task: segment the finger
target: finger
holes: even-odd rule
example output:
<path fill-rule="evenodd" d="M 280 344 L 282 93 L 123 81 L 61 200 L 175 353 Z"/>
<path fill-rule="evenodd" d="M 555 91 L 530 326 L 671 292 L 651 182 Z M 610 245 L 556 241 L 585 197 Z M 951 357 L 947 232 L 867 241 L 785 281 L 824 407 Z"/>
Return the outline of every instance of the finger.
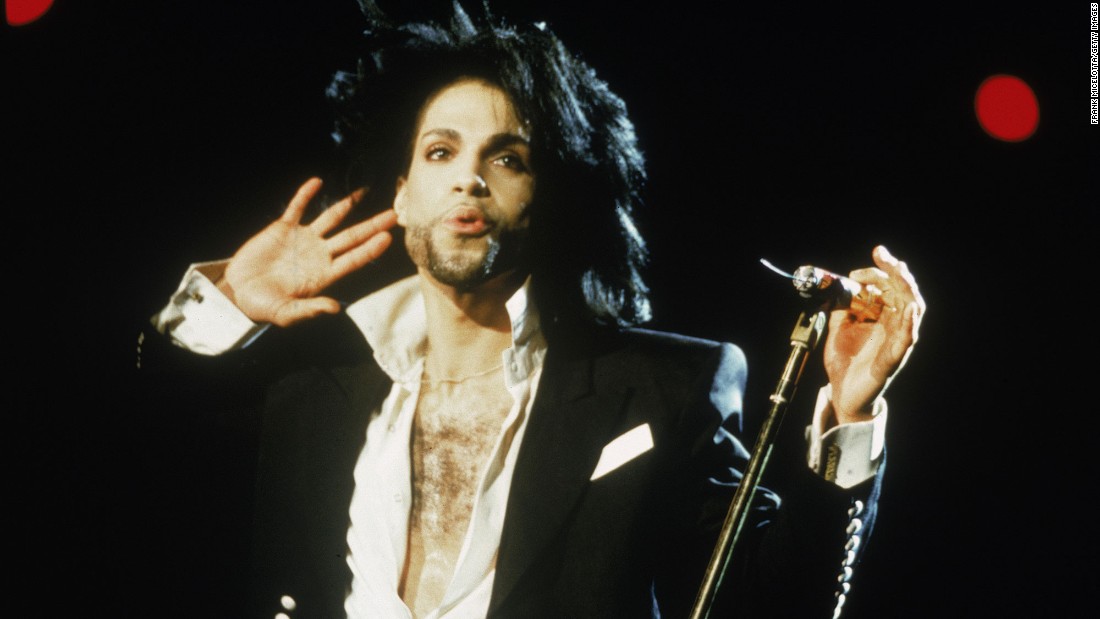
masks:
<path fill-rule="evenodd" d="M 883 300 L 890 306 L 900 311 L 911 302 L 916 301 L 923 311 L 924 301 L 920 294 L 915 278 L 904 261 L 899 260 L 889 252 L 885 246 L 879 245 L 873 251 L 873 259 L 878 267 L 869 267 L 852 271 L 849 277 L 865 285 L 871 284 L 877 287 L 882 294 Z"/>
<path fill-rule="evenodd" d="M 334 314 L 340 312 L 340 306 L 337 301 L 329 297 L 312 297 L 305 299 L 298 299 L 287 302 L 277 310 L 272 323 L 278 326 L 287 326 L 324 314 Z"/>
<path fill-rule="evenodd" d="M 904 286 L 910 297 L 917 305 L 916 311 L 918 318 L 926 310 L 926 304 L 922 296 L 914 275 L 911 272 L 906 262 L 900 261 L 898 267 L 896 277 L 902 282 L 904 282 Z"/>
<path fill-rule="evenodd" d="M 320 178 L 312 177 L 300 186 L 296 193 L 292 198 L 280 219 L 286 223 L 295 224 L 299 223 L 307 206 L 320 189 L 322 182 Z"/>
<path fill-rule="evenodd" d="M 887 285 L 891 290 L 897 293 L 895 306 L 901 307 L 915 301 L 918 305 L 918 313 L 923 312 L 925 307 L 925 303 L 920 293 L 918 284 L 907 263 L 898 259 L 889 252 L 885 247 L 880 245 L 873 252 L 873 256 L 877 264 L 891 276 L 891 283 Z"/>
<path fill-rule="evenodd" d="M 887 311 L 899 307 L 897 295 L 892 293 L 892 278 L 885 272 L 873 266 L 854 270 L 849 273 L 849 278 L 863 285 L 871 296 L 878 296 L 886 306 Z"/>
<path fill-rule="evenodd" d="M 867 285 L 872 284 L 881 288 L 890 281 L 890 275 L 886 272 L 878 268 L 872 267 L 868 267 L 853 270 L 849 273 L 848 277 L 862 284 Z"/>
<path fill-rule="evenodd" d="M 397 224 L 397 215 L 393 209 L 388 209 L 364 221 L 351 226 L 332 237 L 328 242 L 328 246 L 333 255 L 338 255 L 353 249 L 369 240 L 375 236 L 391 229 Z"/>
<path fill-rule="evenodd" d="M 882 359 L 886 366 L 883 370 L 886 375 L 893 375 L 905 364 L 912 352 L 914 346 L 919 339 L 918 332 L 921 315 L 917 303 L 908 304 L 901 313 L 900 326 L 890 335 L 889 359 Z"/>
<path fill-rule="evenodd" d="M 392 244 L 393 236 L 387 231 L 383 231 L 376 234 L 366 241 L 350 251 L 342 254 L 333 261 L 332 280 L 337 280 L 379 258 Z"/>
<path fill-rule="evenodd" d="M 885 270 L 890 270 L 897 267 L 900 261 L 883 245 L 879 245 L 872 249 L 872 257 L 876 264 L 877 265 Z"/>
<path fill-rule="evenodd" d="M 873 259 L 878 267 L 893 279 L 897 279 L 904 283 L 906 288 L 916 289 L 916 283 L 906 263 L 896 258 L 885 246 L 880 245 L 875 247 L 872 253 Z"/>
<path fill-rule="evenodd" d="M 325 235 L 339 224 L 352 209 L 355 205 L 359 203 L 367 191 L 361 188 L 354 191 L 346 197 L 325 209 L 309 226 L 320 235 Z"/>
<path fill-rule="evenodd" d="M 905 309 L 903 321 L 903 327 L 910 333 L 911 343 L 917 342 L 919 338 L 919 328 L 924 316 L 924 308 L 921 302 L 914 301 L 908 305 Z"/>

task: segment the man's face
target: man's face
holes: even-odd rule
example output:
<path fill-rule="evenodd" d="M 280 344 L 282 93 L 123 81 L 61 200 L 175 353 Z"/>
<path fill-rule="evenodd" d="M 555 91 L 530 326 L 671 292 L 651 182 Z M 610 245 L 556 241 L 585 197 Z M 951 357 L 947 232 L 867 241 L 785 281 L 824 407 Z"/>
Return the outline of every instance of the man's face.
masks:
<path fill-rule="evenodd" d="M 529 228 L 528 207 L 534 197 L 535 177 L 531 168 L 528 134 L 504 91 L 479 80 L 460 80 L 441 90 L 425 104 L 413 142 L 412 159 L 406 176 L 399 179 L 394 204 L 399 224 L 406 227 L 406 249 L 420 272 L 458 289 L 469 290 L 498 275 L 515 269 Z"/>

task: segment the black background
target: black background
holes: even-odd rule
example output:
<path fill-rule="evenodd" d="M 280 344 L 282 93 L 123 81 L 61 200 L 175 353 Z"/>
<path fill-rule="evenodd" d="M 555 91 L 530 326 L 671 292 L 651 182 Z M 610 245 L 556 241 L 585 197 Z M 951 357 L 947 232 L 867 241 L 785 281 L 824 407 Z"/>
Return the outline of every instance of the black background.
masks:
<path fill-rule="evenodd" d="M 656 7 L 599 0 L 552 2 L 496 2 L 497 12 L 517 21 L 543 20 L 586 58 L 628 103 L 652 177 L 640 223 L 651 244 L 656 327 L 740 343 L 750 359 L 749 430 L 765 412 L 798 310 L 786 283 L 758 264 L 761 257 L 787 269 L 809 263 L 843 272 L 868 263 L 873 244 L 883 243 L 908 262 L 930 307 L 913 358 L 891 389 L 887 480 L 876 530 L 849 605 L 850 617 L 1063 617 L 1096 594 L 1095 462 L 1093 225 L 1097 196 L 1097 127 L 1089 124 L 1088 3 L 973 3 L 964 7 L 906 3 L 674 3 Z M 106 610 L 113 616 L 217 616 L 216 588 L 227 587 L 244 519 L 251 421 L 163 419 L 131 397 L 137 329 L 169 296 L 188 262 L 225 257 L 275 213 L 309 175 L 338 179 L 324 89 L 335 69 L 346 68 L 362 23 L 353 0 L 123 3 L 59 1 L 41 20 L 25 27 L 3 26 L 5 264 L 8 302 L 8 476 L 18 523 L 7 537 L 17 554 L 16 603 L 28 616 Z M 973 114 L 974 91 L 985 76 L 1015 74 L 1030 83 L 1040 102 L 1037 134 L 1022 143 L 998 142 L 982 132 Z M 447 2 L 383 2 L 395 17 L 445 16 Z M 169 542 L 160 526 L 179 532 Z"/>

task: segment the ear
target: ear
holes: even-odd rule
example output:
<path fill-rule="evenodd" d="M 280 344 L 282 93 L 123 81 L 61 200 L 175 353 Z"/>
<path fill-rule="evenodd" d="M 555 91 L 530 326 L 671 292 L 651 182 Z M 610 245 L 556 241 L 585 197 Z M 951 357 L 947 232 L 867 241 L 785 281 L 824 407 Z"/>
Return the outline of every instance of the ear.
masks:
<path fill-rule="evenodd" d="M 404 228 L 406 225 L 406 182 L 404 177 L 398 177 L 396 185 L 396 190 L 393 202 L 393 208 L 397 215 L 397 223 Z"/>

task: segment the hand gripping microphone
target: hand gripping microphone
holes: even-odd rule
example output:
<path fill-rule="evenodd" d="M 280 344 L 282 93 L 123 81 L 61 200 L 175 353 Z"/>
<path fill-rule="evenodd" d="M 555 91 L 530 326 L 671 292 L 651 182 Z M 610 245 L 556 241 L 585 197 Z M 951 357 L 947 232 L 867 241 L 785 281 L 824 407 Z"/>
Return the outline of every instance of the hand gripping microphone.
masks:
<path fill-rule="evenodd" d="M 885 306 L 881 290 L 873 285 L 864 285 L 854 280 L 817 267 L 809 266 L 801 266 L 791 274 L 786 274 L 761 258 L 762 263 L 770 269 L 791 279 L 796 291 L 803 298 L 827 311 L 846 309 L 859 322 L 877 320 Z"/>

